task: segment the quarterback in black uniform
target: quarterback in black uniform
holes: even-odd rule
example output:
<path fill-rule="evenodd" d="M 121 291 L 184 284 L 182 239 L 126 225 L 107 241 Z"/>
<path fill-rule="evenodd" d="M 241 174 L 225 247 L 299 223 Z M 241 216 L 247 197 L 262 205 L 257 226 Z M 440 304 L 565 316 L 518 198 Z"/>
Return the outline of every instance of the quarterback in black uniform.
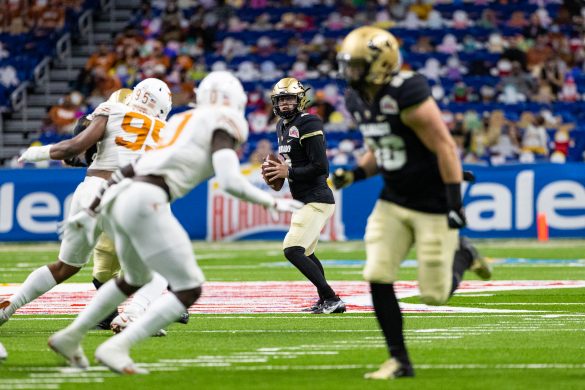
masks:
<path fill-rule="evenodd" d="M 460 190 L 462 169 L 456 145 L 442 119 L 440 111 L 430 92 L 430 88 L 425 77 L 413 71 L 401 71 L 401 58 L 397 41 L 393 35 L 382 29 L 366 26 L 354 30 L 344 39 L 338 54 L 339 70 L 349 85 L 345 105 L 355 119 L 364 138 L 368 150 L 354 171 L 337 170 L 333 177 L 334 186 L 340 188 L 378 173 L 384 176 L 384 188 L 368 221 L 365 237 L 367 259 L 363 276 L 370 282 L 372 299 L 377 318 L 386 340 L 391 357 L 377 371 L 364 375 L 370 379 L 387 379 L 414 375 L 403 337 L 401 313 L 393 287 L 400 264 L 414 244 L 417 252 L 419 285 L 421 300 L 428 305 L 443 305 L 458 286 L 466 269 L 473 268 L 484 280 L 492 275 L 487 264 L 464 239 L 459 243 L 458 230 L 466 225 Z"/>
<path fill-rule="evenodd" d="M 329 171 L 322 121 L 317 116 L 302 112 L 307 102 L 306 91 L 300 82 L 294 78 L 283 78 L 275 85 L 271 93 L 274 113 L 280 118 L 276 131 L 278 137 L 279 153 L 285 161 L 280 163 L 270 161 L 271 166 L 266 169 L 268 179 L 287 178 L 293 198 L 302 202 L 306 205 L 293 214 L 290 229 L 284 240 L 283 246 L 285 257 L 307 277 L 317 288 L 319 299 L 313 306 L 305 310 L 317 314 L 341 313 L 346 311 L 345 305 L 326 281 L 322 265 L 314 253 L 321 231 L 334 211 L 335 204 L 333 194 L 326 181 Z"/>

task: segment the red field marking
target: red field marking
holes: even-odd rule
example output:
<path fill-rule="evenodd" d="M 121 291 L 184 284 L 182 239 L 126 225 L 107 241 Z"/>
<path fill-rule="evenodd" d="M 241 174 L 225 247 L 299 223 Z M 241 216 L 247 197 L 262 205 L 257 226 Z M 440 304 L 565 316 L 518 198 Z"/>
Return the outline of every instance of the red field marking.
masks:
<path fill-rule="evenodd" d="M 317 298 L 315 288 L 307 282 L 209 282 L 204 285 L 202 296 L 198 302 L 189 309 L 190 313 L 213 314 L 261 313 L 297 313 L 314 302 Z M 93 285 L 68 283 L 59 286 L 31 303 L 18 310 L 15 314 L 30 315 L 48 315 L 75 314 L 82 310 L 95 293 Z M 476 292 L 491 292 L 511 290 L 524 290 L 562 288 L 585 288 L 585 281 L 496 281 L 490 282 L 470 281 L 462 283 L 457 293 Z M 353 282 L 331 282 L 332 286 L 346 302 L 349 312 L 372 312 L 368 283 L 362 282 Z M 403 311 L 408 312 L 509 312 L 515 310 L 505 310 L 478 308 L 445 306 L 442 307 L 400 303 Z M 395 282 L 396 293 L 401 298 L 418 295 L 417 282 Z M 0 299 L 8 298 L 20 285 L 15 284 L 2 284 L 0 288 Z"/>

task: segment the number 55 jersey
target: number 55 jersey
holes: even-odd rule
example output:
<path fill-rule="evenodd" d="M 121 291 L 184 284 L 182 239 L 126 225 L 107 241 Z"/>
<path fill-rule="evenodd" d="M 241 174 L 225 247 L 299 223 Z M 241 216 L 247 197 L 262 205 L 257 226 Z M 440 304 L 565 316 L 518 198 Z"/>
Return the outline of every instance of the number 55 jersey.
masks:
<path fill-rule="evenodd" d="M 379 171 L 383 174 L 384 186 L 380 198 L 410 209 L 430 213 L 443 213 L 447 212 L 444 184 L 440 175 L 435 154 L 426 147 L 411 128 L 402 122 L 400 115 L 404 110 L 415 107 L 431 97 L 430 87 L 424 76 L 410 71 L 401 71 L 387 84 L 382 86 L 371 103 L 364 101 L 357 91 L 349 88 L 346 94 L 346 106 L 358 125 L 368 149 L 374 153 Z"/>
<path fill-rule="evenodd" d="M 97 153 L 89 169 L 96 169 L 113 171 L 130 163 L 146 151 L 151 149 L 158 143 L 161 129 L 165 126 L 165 122 L 148 115 L 137 112 L 127 105 L 120 103 L 104 102 L 98 106 L 88 118 L 91 120 L 98 116 L 107 116 L 108 120 L 103 138 L 97 143 Z"/>

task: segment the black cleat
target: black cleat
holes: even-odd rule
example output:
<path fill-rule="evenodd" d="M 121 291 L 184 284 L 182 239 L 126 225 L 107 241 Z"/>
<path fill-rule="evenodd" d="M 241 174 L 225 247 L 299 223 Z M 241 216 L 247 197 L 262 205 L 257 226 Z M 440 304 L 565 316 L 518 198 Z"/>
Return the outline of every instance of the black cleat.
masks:
<path fill-rule="evenodd" d="M 111 328 L 111 322 L 118 316 L 118 312 L 117 310 L 113 312 L 99 323 L 95 326 L 94 330 L 108 330 L 108 332 Z"/>
<path fill-rule="evenodd" d="M 492 276 L 493 270 L 492 266 L 487 259 L 480 255 L 478 251 L 467 238 L 462 236 L 460 239 L 460 245 L 461 249 L 469 252 L 472 258 L 472 263 L 469 269 L 473 272 L 480 278 L 485 281 L 490 280 Z"/>
<path fill-rule="evenodd" d="M 321 298 L 317 301 L 311 306 L 307 308 L 301 310 L 301 312 L 309 312 L 313 313 L 316 311 L 320 310 L 320 309 L 323 304 L 323 300 Z"/>
<path fill-rule="evenodd" d="M 183 324 L 188 324 L 190 317 L 189 312 L 185 311 L 187 312 L 183 312 L 180 317 L 176 322 Z"/>
<path fill-rule="evenodd" d="M 344 302 L 337 296 L 334 297 L 330 299 L 326 299 L 318 310 L 314 311 L 313 310 L 313 314 L 324 314 L 343 313 L 347 310 Z"/>

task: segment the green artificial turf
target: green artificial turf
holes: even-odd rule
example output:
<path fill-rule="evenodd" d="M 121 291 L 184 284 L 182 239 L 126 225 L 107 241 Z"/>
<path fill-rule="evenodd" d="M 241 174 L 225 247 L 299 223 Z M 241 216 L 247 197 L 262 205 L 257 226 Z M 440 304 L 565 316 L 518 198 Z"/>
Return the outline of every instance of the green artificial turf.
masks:
<path fill-rule="evenodd" d="M 456 294 L 450 301 L 451 306 L 508 310 L 515 312 L 463 313 L 405 313 L 406 340 L 416 371 L 416 377 L 389 382 L 364 381 L 363 374 L 374 369 L 388 356 L 374 316 L 370 313 L 347 313 L 342 315 L 264 314 L 193 314 L 188 325 L 172 324 L 166 338 L 150 338 L 132 350 L 132 357 L 152 372 L 146 376 L 120 377 L 98 366 L 85 373 L 65 368 L 63 360 L 50 351 L 45 344 L 49 335 L 67 325 L 73 317 L 65 315 L 43 316 L 15 316 L 0 328 L 0 340 L 9 352 L 8 360 L 0 364 L 0 389 L 367 389 L 582 389 L 585 378 L 585 288 L 522 290 Z M 305 279 L 293 268 L 286 265 L 277 242 L 245 242 L 228 244 L 194 243 L 195 252 L 208 281 L 296 281 Z M 478 242 L 482 253 L 495 258 L 567 259 L 567 263 L 513 265 L 496 263 L 494 280 L 585 280 L 585 267 L 570 261 L 583 258 L 584 241 L 553 241 L 547 244 L 519 241 Z M 55 245 L 0 245 L 0 283 L 21 283 L 32 269 L 54 260 L 59 250 Z M 321 244 L 316 254 L 323 260 L 363 260 L 365 255 L 362 243 L 351 242 L 343 244 Z M 359 263 L 351 262 L 325 266 L 329 281 L 361 280 Z M 109 336 L 109 332 L 91 331 L 82 344 L 92 362 L 94 349 Z M 91 277 L 90 266 L 69 281 L 88 283 Z M 416 268 L 402 268 L 401 280 L 415 280 Z M 416 296 L 402 300 L 407 303 L 420 303 Z M 478 280 L 469 273 L 466 280 Z"/>

